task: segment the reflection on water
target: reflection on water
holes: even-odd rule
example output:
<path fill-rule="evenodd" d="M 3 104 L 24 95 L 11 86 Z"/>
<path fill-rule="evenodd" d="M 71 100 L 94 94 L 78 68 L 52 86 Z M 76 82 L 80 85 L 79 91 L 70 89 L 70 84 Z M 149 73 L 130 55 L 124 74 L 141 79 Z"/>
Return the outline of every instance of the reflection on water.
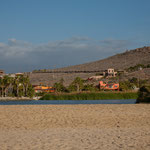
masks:
<path fill-rule="evenodd" d="M 0 101 L 0 105 L 55 105 L 53 104 L 58 105 L 66 105 L 71 104 L 69 105 L 78 104 L 134 104 L 137 102 L 135 101 L 137 100 L 133 99 L 128 100 L 130 99 L 126 100 L 25 100 L 17 101 L 19 100 L 14 101 L 16 100 L 12 101 Z"/>

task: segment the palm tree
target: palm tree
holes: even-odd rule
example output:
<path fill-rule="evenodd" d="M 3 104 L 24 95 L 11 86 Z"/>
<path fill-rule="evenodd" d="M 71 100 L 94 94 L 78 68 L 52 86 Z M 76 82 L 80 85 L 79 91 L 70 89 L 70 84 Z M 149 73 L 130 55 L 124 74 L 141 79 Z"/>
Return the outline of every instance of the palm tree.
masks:
<path fill-rule="evenodd" d="M 5 98 L 8 94 L 8 90 L 10 86 L 11 85 L 13 80 L 12 77 L 6 76 L 5 75 L 3 79 L 4 85 L 4 90 Z"/>
<path fill-rule="evenodd" d="M 27 76 L 22 77 L 25 79 L 23 80 L 23 82 L 24 80 L 23 85 L 25 89 L 25 96 L 27 96 L 28 86 L 29 88 L 30 82 L 29 77 Z"/>
<path fill-rule="evenodd" d="M 79 78 L 81 77 L 76 77 L 74 81 L 73 82 L 73 83 L 77 90 L 77 92 L 81 91 L 83 87 L 83 79 Z"/>
<path fill-rule="evenodd" d="M 23 95 L 25 95 L 25 76 L 23 75 L 19 77 L 21 78 L 19 79 L 20 81 L 21 86 L 22 84 Z"/>
<path fill-rule="evenodd" d="M 17 98 L 19 95 L 19 90 L 20 80 L 20 76 L 16 76 L 14 80 L 14 86 L 16 89 L 16 91 L 15 91 Z"/>
<path fill-rule="evenodd" d="M 32 85 L 30 83 L 29 77 L 24 75 L 20 76 L 17 76 L 14 78 L 8 76 L 4 76 L 1 78 L 0 79 L 0 94 L 3 98 L 4 95 L 5 97 L 9 95 L 13 95 L 12 94 L 18 97 L 19 96 L 25 96 L 32 95 L 30 96 L 34 95 L 34 91 Z"/>
<path fill-rule="evenodd" d="M 28 90 L 30 83 L 29 77 L 25 75 L 21 75 L 23 76 L 19 76 L 19 81 L 18 79 L 19 83 L 20 86 L 19 87 L 23 86 L 22 87 L 22 92 L 24 93 L 21 93 L 25 96 L 27 96 Z"/>
<path fill-rule="evenodd" d="M 3 78 L 0 78 L 0 82 L 1 94 L 2 98 L 4 95 L 4 88 L 5 86 Z"/>

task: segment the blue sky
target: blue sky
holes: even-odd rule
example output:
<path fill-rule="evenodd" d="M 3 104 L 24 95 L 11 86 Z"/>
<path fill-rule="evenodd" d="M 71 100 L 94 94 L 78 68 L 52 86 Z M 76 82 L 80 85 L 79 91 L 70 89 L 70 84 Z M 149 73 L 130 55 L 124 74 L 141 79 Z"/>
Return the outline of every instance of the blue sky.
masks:
<path fill-rule="evenodd" d="M 150 45 L 150 0 L 0 0 L 0 69 L 4 69 L 7 72 L 13 72 L 30 71 L 34 69 L 47 68 L 52 68 L 52 66 L 60 67 L 78 64 L 86 62 L 98 60 L 117 53 L 125 51 L 125 50 Z"/>

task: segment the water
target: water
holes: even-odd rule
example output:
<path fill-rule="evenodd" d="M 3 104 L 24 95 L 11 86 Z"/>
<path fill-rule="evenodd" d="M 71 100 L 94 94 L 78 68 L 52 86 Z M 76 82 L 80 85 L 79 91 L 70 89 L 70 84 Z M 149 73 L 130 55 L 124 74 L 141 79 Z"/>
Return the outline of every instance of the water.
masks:
<path fill-rule="evenodd" d="M 67 105 L 82 104 L 135 104 L 136 102 L 136 100 L 134 99 L 129 99 L 127 100 L 22 100 L 18 101 L 20 100 L 6 101 L 8 100 L 4 101 L 0 101 L 0 105 Z"/>

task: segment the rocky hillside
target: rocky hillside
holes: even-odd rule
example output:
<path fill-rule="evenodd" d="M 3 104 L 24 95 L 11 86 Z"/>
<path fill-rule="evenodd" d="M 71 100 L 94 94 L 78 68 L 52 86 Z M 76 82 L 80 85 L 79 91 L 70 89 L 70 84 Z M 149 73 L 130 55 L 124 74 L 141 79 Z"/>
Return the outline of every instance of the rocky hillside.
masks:
<path fill-rule="evenodd" d="M 120 70 L 126 69 L 130 67 L 136 66 L 138 64 L 142 64 L 146 65 L 150 64 L 150 47 L 144 47 L 142 48 L 138 48 L 134 50 L 126 51 L 126 52 L 115 55 L 102 60 L 97 61 L 73 66 L 62 68 L 57 69 L 53 70 L 46 70 L 49 71 L 87 71 L 100 70 L 104 70 L 109 68 L 113 68 L 116 70 Z M 95 73 L 32 73 L 31 72 L 30 77 L 32 84 L 40 84 L 38 83 L 53 85 L 54 82 L 58 82 L 63 77 L 66 85 L 70 84 L 70 82 L 72 82 L 74 78 L 78 76 L 85 79 L 93 75 L 95 75 Z M 150 78 L 150 74 L 145 74 L 146 78 Z M 134 76 L 134 72 L 133 74 L 132 72 L 132 76 Z M 148 72 L 149 73 L 150 71 L 146 71 L 146 73 Z M 136 73 L 135 73 L 136 76 L 138 74 Z"/>
<path fill-rule="evenodd" d="M 115 55 L 102 60 L 97 61 L 83 64 L 79 65 L 73 66 L 63 68 L 55 69 L 58 70 L 84 70 L 82 71 L 91 70 L 102 70 L 110 68 L 119 69 L 125 69 L 138 64 L 150 64 L 150 47 L 145 47 L 141 48 L 138 48 L 134 50 L 126 51 L 126 52 Z"/>

